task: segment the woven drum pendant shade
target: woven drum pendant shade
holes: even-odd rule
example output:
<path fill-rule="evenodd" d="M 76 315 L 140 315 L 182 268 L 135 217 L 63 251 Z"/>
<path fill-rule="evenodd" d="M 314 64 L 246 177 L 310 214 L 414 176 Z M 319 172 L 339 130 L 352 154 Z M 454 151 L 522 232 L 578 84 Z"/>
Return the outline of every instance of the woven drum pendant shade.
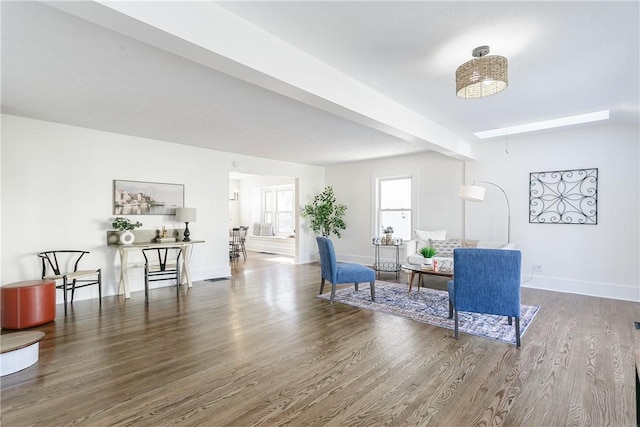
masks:
<path fill-rule="evenodd" d="M 458 67 L 456 71 L 456 93 L 459 98 L 467 99 L 480 98 L 493 95 L 505 89 L 508 85 L 508 79 L 507 75 L 508 63 L 505 57 L 495 55 L 481 56 L 479 53 L 481 48 L 477 48 L 474 52 L 474 56 L 480 56 L 465 63 Z M 489 47 L 481 47 L 486 49 L 483 51 L 488 53 Z"/>

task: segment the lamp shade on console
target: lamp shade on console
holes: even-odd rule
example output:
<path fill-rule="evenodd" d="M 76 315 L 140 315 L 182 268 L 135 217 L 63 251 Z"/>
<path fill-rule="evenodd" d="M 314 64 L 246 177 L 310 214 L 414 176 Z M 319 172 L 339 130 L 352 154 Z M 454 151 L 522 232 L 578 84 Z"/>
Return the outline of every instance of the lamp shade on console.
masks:
<path fill-rule="evenodd" d="M 183 241 L 190 241 L 190 233 L 188 227 L 188 223 L 196 221 L 196 208 L 188 208 L 176 208 L 176 220 L 179 222 L 184 222 L 185 224 L 184 238 Z"/>

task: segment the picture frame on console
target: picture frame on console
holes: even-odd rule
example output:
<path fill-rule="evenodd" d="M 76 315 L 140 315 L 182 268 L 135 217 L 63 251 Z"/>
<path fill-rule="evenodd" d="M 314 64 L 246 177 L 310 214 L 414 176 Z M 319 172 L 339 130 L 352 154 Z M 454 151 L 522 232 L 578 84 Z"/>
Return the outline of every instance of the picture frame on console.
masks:
<path fill-rule="evenodd" d="M 162 183 L 124 180 L 113 180 L 113 215 L 176 215 L 176 208 L 184 208 L 184 185 L 180 184 Z"/>

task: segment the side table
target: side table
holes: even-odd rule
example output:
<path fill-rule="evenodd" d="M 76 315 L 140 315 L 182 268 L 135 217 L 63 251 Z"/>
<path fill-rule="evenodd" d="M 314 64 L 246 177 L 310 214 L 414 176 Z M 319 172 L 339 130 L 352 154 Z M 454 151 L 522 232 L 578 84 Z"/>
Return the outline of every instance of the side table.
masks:
<path fill-rule="evenodd" d="M 399 250 L 403 243 L 404 242 L 396 241 L 391 244 L 386 244 L 378 243 L 374 241 L 373 244 L 375 248 L 375 258 L 373 268 L 376 272 L 378 279 L 380 272 L 391 272 L 395 273 L 396 280 L 399 276 L 399 272 L 401 271 L 401 266 L 399 256 Z M 380 247 L 391 248 L 395 248 L 395 262 L 387 261 L 380 261 Z"/>

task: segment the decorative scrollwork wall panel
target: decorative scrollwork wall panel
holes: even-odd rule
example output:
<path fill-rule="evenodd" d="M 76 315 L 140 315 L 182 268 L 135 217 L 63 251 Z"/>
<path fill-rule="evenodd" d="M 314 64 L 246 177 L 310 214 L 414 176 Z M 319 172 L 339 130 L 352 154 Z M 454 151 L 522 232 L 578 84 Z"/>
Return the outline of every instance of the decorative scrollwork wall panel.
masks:
<path fill-rule="evenodd" d="M 565 224 L 586 224 L 593 225 L 597 224 L 598 168 L 591 169 L 579 169 L 573 170 L 540 172 L 530 173 L 530 223 Z"/>

